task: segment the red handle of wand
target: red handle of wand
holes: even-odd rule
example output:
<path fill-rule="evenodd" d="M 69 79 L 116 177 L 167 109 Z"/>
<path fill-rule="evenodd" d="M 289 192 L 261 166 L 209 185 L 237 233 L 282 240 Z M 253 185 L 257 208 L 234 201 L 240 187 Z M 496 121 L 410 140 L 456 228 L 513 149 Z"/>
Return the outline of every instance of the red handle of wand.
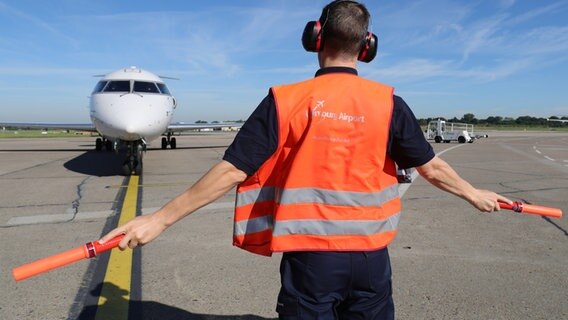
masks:
<path fill-rule="evenodd" d="M 529 204 L 521 202 L 514 202 L 510 204 L 499 202 L 500 208 L 505 209 L 511 210 L 520 213 L 525 213 L 538 215 L 552 217 L 557 218 L 561 218 L 563 213 L 561 209 Z"/>
<path fill-rule="evenodd" d="M 16 281 L 20 281 L 28 278 L 66 265 L 80 260 L 92 258 L 101 253 L 117 247 L 124 235 L 120 235 L 112 239 L 101 245 L 98 241 L 90 242 L 82 246 L 54 255 L 14 268 L 12 271 L 13 276 Z"/>

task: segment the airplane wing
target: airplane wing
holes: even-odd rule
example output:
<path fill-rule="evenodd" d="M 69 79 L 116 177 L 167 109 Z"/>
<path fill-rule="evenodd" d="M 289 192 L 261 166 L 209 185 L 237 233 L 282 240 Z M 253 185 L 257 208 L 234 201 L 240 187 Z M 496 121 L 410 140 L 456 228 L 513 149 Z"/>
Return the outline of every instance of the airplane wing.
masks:
<path fill-rule="evenodd" d="M 0 127 L 23 128 L 46 129 L 52 129 L 73 130 L 80 131 L 97 132 L 97 131 L 92 123 L 59 123 L 37 122 L 0 122 Z"/>
<path fill-rule="evenodd" d="M 201 129 L 205 129 L 226 128 L 234 128 L 236 129 L 241 127 L 244 123 L 224 123 L 202 124 L 189 124 L 179 123 L 175 123 L 169 125 L 166 132 L 170 132 L 170 133 L 186 131 Z"/>

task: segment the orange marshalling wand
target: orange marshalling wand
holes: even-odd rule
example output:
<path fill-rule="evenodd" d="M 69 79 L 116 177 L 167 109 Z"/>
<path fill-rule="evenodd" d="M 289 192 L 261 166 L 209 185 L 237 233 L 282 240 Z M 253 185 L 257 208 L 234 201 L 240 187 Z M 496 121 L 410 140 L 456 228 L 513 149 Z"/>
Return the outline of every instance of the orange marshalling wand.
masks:
<path fill-rule="evenodd" d="M 500 208 L 512 210 L 519 213 L 526 213 L 538 215 L 551 217 L 558 218 L 562 218 L 562 212 L 560 209 L 536 205 L 528 204 L 521 202 L 513 202 L 512 204 L 508 204 L 500 202 Z"/>
<path fill-rule="evenodd" d="M 14 279 L 17 281 L 23 280 L 28 278 L 66 265 L 80 260 L 92 258 L 101 253 L 117 247 L 124 235 L 120 235 L 108 241 L 102 245 L 97 241 L 87 243 L 82 246 L 51 256 L 14 268 L 12 271 Z"/>
<path fill-rule="evenodd" d="M 33 262 L 17 267 L 13 269 L 13 276 L 16 281 L 22 280 L 80 260 L 92 258 L 101 253 L 117 247 L 124 235 L 120 235 L 110 240 L 102 246 L 98 241 L 86 243 L 85 245 Z M 520 213 L 526 213 L 559 218 L 563 217 L 560 209 L 528 204 L 521 202 L 514 202 L 510 204 L 499 202 L 501 209 L 508 209 Z"/>

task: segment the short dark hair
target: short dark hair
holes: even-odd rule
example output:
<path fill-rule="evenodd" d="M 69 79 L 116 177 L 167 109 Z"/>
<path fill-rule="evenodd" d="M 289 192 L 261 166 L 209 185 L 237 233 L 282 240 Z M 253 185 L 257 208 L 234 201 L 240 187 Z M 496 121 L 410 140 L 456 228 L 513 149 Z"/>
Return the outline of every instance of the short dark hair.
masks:
<path fill-rule="evenodd" d="M 333 51 L 337 54 L 342 54 L 351 56 L 358 55 L 361 50 L 367 35 L 370 16 L 369 12 L 364 5 L 355 1 L 337 0 L 330 3 L 323 8 L 321 16 L 319 20 L 322 25 L 322 32 L 323 46 L 327 49 Z"/>

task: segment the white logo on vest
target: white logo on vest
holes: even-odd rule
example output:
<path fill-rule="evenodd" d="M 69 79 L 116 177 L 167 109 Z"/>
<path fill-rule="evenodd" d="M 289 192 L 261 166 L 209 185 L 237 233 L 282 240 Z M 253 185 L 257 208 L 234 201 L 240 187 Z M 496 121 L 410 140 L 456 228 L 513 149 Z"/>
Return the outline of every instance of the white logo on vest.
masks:
<path fill-rule="evenodd" d="M 365 123 L 365 115 L 353 115 L 343 112 L 338 113 L 329 111 L 322 110 L 325 105 L 326 100 L 318 100 L 313 108 L 306 112 L 306 117 L 310 118 L 310 114 L 314 118 L 318 118 L 322 120 L 326 120 L 327 119 L 344 121 L 350 123 Z"/>

